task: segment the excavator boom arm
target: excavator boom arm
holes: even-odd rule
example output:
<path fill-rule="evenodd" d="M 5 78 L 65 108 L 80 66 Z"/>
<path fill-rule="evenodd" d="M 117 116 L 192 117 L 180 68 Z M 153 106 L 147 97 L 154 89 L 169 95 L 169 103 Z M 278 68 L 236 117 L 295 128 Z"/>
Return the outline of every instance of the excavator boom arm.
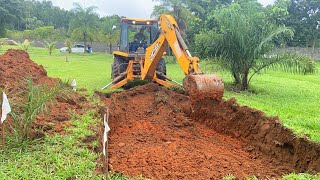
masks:
<path fill-rule="evenodd" d="M 173 52 L 182 70 L 186 76 L 184 79 L 183 84 L 184 87 L 190 96 L 200 98 L 212 98 L 221 99 L 223 95 L 224 91 L 224 87 L 223 80 L 219 76 L 215 75 L 206 75 L 199 70 L 199 58 L 193 57 L 189 51 L 187 46 L 181 35 L 180 30 L 176 21 L 171 15 L 161 15 L 160 20 L 160 34 L 158 38 L 151 46 L 146 49 L 146 54 L 141 76 L 142 80 L 147 79 L 154 79 L 157 66 L 168 44 Z M 157 81 L 157 77 L 155 80 Z"/>
<path fill-rule="evenodd" d="M 168 44 L 171 48 L 176 58 L 179 63 L 182 70 L 186 76 L 192 72 L 199 72 L 198 67 L 192 67 L 193 63 L 192 64 L 193 60 L 197 61 L 197 58 L 192 57 L 182 37 L 177 23 L 173 17 L 169 15 L 161 15 L 160 20 L 160 30 L 161 32 L 159 38 L 150 46 L 146 49 L 146 53 L 145 62 L 142 72 L 142 79 L 152 79 L 154 75 L 157 65 L 162 57 L 163 54 Z"/>

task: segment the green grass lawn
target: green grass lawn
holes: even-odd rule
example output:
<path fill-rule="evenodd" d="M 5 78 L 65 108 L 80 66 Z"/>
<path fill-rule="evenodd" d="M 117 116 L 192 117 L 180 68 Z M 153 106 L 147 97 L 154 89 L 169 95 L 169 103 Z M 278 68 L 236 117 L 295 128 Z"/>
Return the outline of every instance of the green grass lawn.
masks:
<path fill-rule="evenodd" d="M 299 134 L 304 134 L 308 136 L 314 141 L 320 142 L 320 78 L 320 74 L 308 75 L 300 75 L 281 72 L 267 72 L 260 75 L 256 75 L 252 81 L 251 90 L 247 92 L 237 93 L 230 91 L 226 91 L 225 98 L 235 97 L 241 105 L 247 105 L 263 111 L 268 115 L 273 116 L 279 116 L 283 124 L 292 129 Z M 37 48 L 31 48 L 29 51 L 31 59 L 45 67 L 49 76 L 61 78 L 67 80 L 76 79 L 78 86 L 88 89 L 88 93 L 92 93 L 95 89 L 99 89 L 107 84 L 111 81 L 110 74 L 112 59 L 112 55 L 104 53 L 95 53 L 91 55 L 74 54 L 69 56 L 69 62 L 66 62 L 66 57 L 57 50 L 50 57 L 45 49 Z M 184 76 L 178 64 L 167 64 L 168 75 L 173 79 L 181 82 Z M 227 72 L 218 72 L 224 79 L 227 84 L 232 82 L 231 77 Z M 203 69 L 211 69 L 203 64 Z M 320 63 L 318 67 L 320 70 Z"/>
<path fill-rule="evenodd" d="M 274 71 L 261 74 L 254 77 L 250 91 L 239 93 L 228 91 L 225 92 L 225 98 L 235 97 L 241 105 L 247 105 L 264 111 L 267 115 L 274 116 L 279 116 L 284 125 L 292 129 L 298 134 L 304 134 L 310 137 L 314 141 L 320 142 L 320 74 L 308 75 L 296 75 L 288 73 Z M 49 76 L 56 77 L 67 80 L 76 79 L 78 88 L 86 88 L 90 94 L 95 90 L 99 89 L 107 84 L 111 81 L 110 74 L 112 59 L 112 55 L 104 53 L 94 53 L 90 55 L 75 54 L 69 55 L 69 62 L 66 62 L 66 56 L 56 50 L 50 57 L 46 50 L 41 48 L 31 48 L 29 52 L 31 59 L 37 63 L 43 65 L 47 71 Z M 6 155 L 2 161 L 9 165 L 0 164 L 0 169 L 8 169 L 7 165 L 13 168 L 18 168 L 14 164 L 20 162 L 32 162 L 32 158 L 37 154 L 31 154 L 25 155 L 20 152 L 13 151 L 12 154 Z M 176 80 L 181 82 L 184 76 L 178 64 L 167 64 L 168 76 Z M 217 73 L 222 76 L 228 85 L 232 82 L 231 76 L 227 72 L 220 71 Z M 64 153 L 69 156 L 73 157 L 72 153 L 77 151 L 67 152 L 62 151 L 58 158 L 64 158 Z M 92 165 L 89 163 L 83 167 L 79 164 L 79 168 L 88 168 L 92 170 Z M 313 179 L 306 175 L 300 175 L 301 179 Z M 0 49 L 1 54 L 9 47 L 5 46 Z M 206 67 L 204 62 L 201 69 L 211 69 Z M 97 156 L 89 155 L 90 161 Z M 56 140 L 55 137 L 47 142 L 49 143 Z M 43 169 L 36 173 L 45 173 Z M 85 175 L 89 171 L 81 170 Z M 12 175 L 7 177 L 20 177 Z M 69 163 L 77 163 L 76 160 Z M 0 170 L 0 177 L 3 175 Z M 320 68 L 320 64 L 317 64 L 318 68 Z M 71 167 L 69 171 L 74 171 Z M 294 177 L 296 175 L 288 176 L 289 177 Z M 46 150 L 51 151 L 48 147 Z M 64 146 L 63 142 L 60 146 Z M 15 160 L 21 158 L 20 161 Z M 27 174 L 22 177 L 27 177 Z M 48 144 L 45 142 L 45 146 Z"/>
<path fill-rule="evenodd" d="M 91 93 L 96 89 L 100 89 L 101 88 L 111 81 L 110 75 L 110 71 L 113 55 L 104 53 L 84 54 L 72 54 L 68 56 L 68 62 L 66 62 L 66 56 L 57 50 L 56 50 L 50 57 L 45 49 L 37 48 L 30 48 L 29 52 L 31 59 L 35 61 L 35 62 L 44 66 L 48 73 L 48 76 L 62 78 L 60 79 L 69 80 L 76 79 L 77 86 L 85 88 Z"/>
<path fill-rule="evenodd" d="M 75 179 L 73 178 L 84 179 L 88 179 L 94 177 L 97 179 L 102 179 L 94 175 L 96 164 L 97 154 L 93 153 L 88 149 L 85 146 L 79 139 L 94 133 L 86 128 L 91 124 L 99 121 L 93 118 L 92 112 L 89 112 L 81 117 L 75 117 L 72 123 L 75 127 L 67 130 L 67 135 L 63 136 L 58 134 L 54 136 L 47 136 L 43 139 L 30 142 L 26 142 L 17 146 L 8 141 L 6 150 L 0 150 L 0 179 Z M 97 146 L 98 141 L 93 143 Z"/>
<path fill-rule="evenodd" d="M 295 75 L 287 73 L 277 72 L 270 72 L 254 77 L 252 84 L 252 92 L 241 93 L 227 92 L 225 97 L 236 97 L 236 98 L 240 104 L 251 106 L 261 110 L 272 116 L 279 116 L 284 125 L 294 130 L 299 134 L 304 134 L 310 137 L 314 141 L 320 142 L 320 88 L 320 74 L 310 75 Z M 320 64 L 318 64 L 318 68 L 320 68 Z"/>

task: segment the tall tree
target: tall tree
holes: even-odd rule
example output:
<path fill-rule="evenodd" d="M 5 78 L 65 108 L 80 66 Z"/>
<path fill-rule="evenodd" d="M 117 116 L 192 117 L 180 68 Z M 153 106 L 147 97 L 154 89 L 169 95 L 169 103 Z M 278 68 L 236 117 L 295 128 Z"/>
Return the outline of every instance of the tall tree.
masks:
<path fill-rule="evenodd" d="M 232 3 L 232 0 L 185 0 L 185 4 L 187 5 L 187 9 L 190 11 L 197 17 L 202 21 L 205 21 L 207 18 L 211 13 L 213 11 L 217 8 L 222 7 L 220 6 L 226 5 Z"/>
<path fill-rule="evenodd" d="M 31 18 L 27 18 L 25 19 L 26 25 L 26 30 L 33 30 L 40 27 L 44 26 L 44 23 L 36 18 L 37 17 L 33 17 Z"/>
<path fill-rule="evenodd" d="M 290 0 L 289 5 L 288 12 L 289 10 L 289 16 L 286 22 L 286 25 L 289 26 L 293 27 L 295 30 L 295 36 L 291 42 L 290 46 L 295 46 L 299 45 L 300 46 L 315 47 L 316 41 L 320 41 L 320 4 L 319 0 Z"/>
<path fill-rule="evenodd" d="M 9 0 L 11 1 L 4 0 L 0 0 L 0 37 L 6 36 L 5 35 L 5 28 L 10 25 L 12 25 L 15 23 L 13 22 L 19 21 L 22 15 L 22 0 Z"/>
<path fill-rule="evenodd" d="M 120 32 L 119 28 L 120 24 L 120 20 L 121 18 L 117 15 L 112 15 L 114 16 L 109 16 L 101 18 L 101 21 L 104 38 L 101 39 L 105 39 L 106 43 L 109 44 L 109 52 L 112 53 L 112 45 L 118 42 L 120 38 Z"/>
<path fill-rule="evenodd" d="M 254 75 L 262 69 L 267 67 L 279 65 L 293 71 L 302 72 L 301 67 L 305 65 L 304 62 L 291 62 L 298 60 L 296 59 L 290 58 L 286 61 L 280 58 L 266 58 L 264 55 L 271 51 L 274 46 L 274 39 L 287 35 L 293 36 L 293 32 L 289 28 L 277 26 L 271 22 L 269 22 L 263 7 L 254 0 L 249 0 L 246 2 L 238 3 L 234 3 L 224 8 L 217 10 L 213 17 L 216 24 L 217 28 L 203 32 L 196 37 L 196 41 L 199 51 L 204 55 L 208 57 L 214 57 L 218 58 L 218 62 L 232 74 L 236 85 L 240 87 L 240 90 L 247 90 L 250 82 L 250 72 Z M 310 63 L 308 69 L 302 73 L 314 72 L 314 64 Z"/>
<path fill-rule="evenodd" d="M 218 8 L 220 8 L 231 3 L 233 1 L 231 0 L 185 0 L 186 8 L 194 15 L 193 19 L 188 21 L 188 24 L 189 28 L 188 28 L 186 33 L 188 38 L 189 44 L 193 47 L 195 46 L 195 35 L 199 33 L 200 31 L 204 29 L 205 25 L 208 21 L 208 17 Z M 190 48 L 193 49 L 195 49 L 194 48 Z"/>
<path fill-rule="evenodd" d="M 78 3 L 74 3 L 74 8 L 71 10 L 75 13 L 70 23 L 70 31 L 71 31 L 74 38 L 83 40 L 84 42 L 85 50 L 87 46 L 88 39 L 94 39 L 94 36 L 97 34 L 98 30 L 99 22 L 99 18 L 95 11 L 98 8 L 94 6 L 86 7 L 88 8 L 83 7 Z"/>
<path fill-rule="evenodd" d="M 63 28 L 68 28 L 69 23 L 72 13 L 72 12 L 59 8 L 61 7 L 53 6 L 53 5 L 51 1 L 44 0 L 44 1 L 27 0 L 26 2 L 25 0 L 25 5 L 26 11 L 25 9 L 26 14 L 26 18 L 30 18 L 35 17 L 39 20 L 43 22 L 45 26 L 53 26 L 56 28 L 60 28 L 65 27 Z"/>
<path fill-rule="evenodd" d="M 179 26 L 181 33 L 185 38 L 186 36 L 186 31 L 188 27 L 188 20 L 192 19 L 194 17 L 191 13 L 186 7 L 187 6 L 185 2 L 181 0 L 152 0 L 155 1 L 160 2 L 160 5 L 158 5 L 154 6 L 153 12 L 151 16 L 155 18 L 159 18 L 161 14 L 169 14 L 173 16 L 176 20 Z"/>
<path fill-rule="evenodd" d="M 269 21 L 270 21 L 278 25 L 285 25 L 287 20 L 289 16 L 289 12 L 288 10 L 289 4 L 289 0 L 278 0 L 272 5 L 268 5 L 266 8 L 267 18 L 268 16 Z"/>

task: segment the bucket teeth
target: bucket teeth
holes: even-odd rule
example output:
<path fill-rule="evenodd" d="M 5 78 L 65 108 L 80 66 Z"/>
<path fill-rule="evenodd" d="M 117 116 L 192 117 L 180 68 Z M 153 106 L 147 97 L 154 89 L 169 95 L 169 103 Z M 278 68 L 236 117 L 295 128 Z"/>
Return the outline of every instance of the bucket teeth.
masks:
<path fill-rule="evenodd" d="M 183 85 L 185 89 L 190 96 L 192 98 L 196 98 L 200 99 L 207 98 L 211 98 L 219 100 L 221 100 L 223 96 L 224 92 L 224 85 L 223 81 L 219 76 L 215 75 L 210 75 L 200 74 L 198 75 L 188 75 L 184 78 L 183 83 Z"/>

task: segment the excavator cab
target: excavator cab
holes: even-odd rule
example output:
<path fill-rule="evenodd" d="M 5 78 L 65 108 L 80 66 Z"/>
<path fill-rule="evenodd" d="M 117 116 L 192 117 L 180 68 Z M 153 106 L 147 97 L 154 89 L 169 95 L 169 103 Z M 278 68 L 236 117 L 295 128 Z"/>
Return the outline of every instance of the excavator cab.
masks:
<path fill-rule="evenodd" d="M 141 68 L 144 62 L 146 49 L 158 38 L 159 34 L 159 29 L 158 20 L 145 19 L 135 18 L 122 18 L 120 28 L 120 42 L 118 47 L 118 51 L 113 51 L 114 57 L 114 61 L 112 65 L 112 70 L 111 74 L 112 80 L 117 82 L 121 80 L 125 72 L 127 72 L 128 66 L 132 67 L 132 73 L 130 73 L 130 80 L 141 79 Z M 157 67 L 157 71 L 162 74 L 166 75 L 166 67 L 165 62 L 162 58 Z M 118 88 L 123 86 L 117 86 Z M 162 76 L 158 78 L 163 78 Z"/>
<path fill-rule="evenodd" d="M 128 55 L 133 57 L 135 53 L 139 50 L 140 50 L 140 54 L 144 54 L 145 50 L 149 45 L 153 43 L 156 38 L 157 35 L 159 30 L 158 25 L 158 20 L 154 20 L 134 19 L 125 18 L 121 20 L 121 26 L 120 24 L 121 29 L 120 38 L 119 51 L 122 52 L 128 53 Z"/>

